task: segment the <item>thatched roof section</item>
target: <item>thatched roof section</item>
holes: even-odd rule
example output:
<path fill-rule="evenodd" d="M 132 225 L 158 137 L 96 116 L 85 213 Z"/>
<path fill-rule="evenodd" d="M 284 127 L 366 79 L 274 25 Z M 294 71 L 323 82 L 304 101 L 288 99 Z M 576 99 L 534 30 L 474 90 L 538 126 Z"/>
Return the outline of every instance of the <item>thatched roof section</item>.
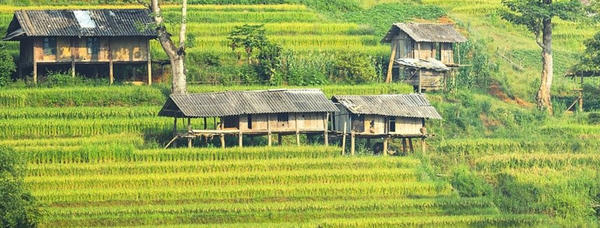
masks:
<path fill-rule="evenodd" d="M 351 113 L 355 114 L 376 115 L 400 117 L 436 119 L 442 119 L 441 115 L 436 110 L 422 94 L 411 94 L 407 95 L 384 95 L 362 96 L 356 96 L 352 95 L 346 96 L 334 96 L 333 101 L 341 104 Z"/>
<path fill-rule="evenodd" d="M 156 33 L 152 28 L 153 20 L 150 16 L 150 11 L 143 9 L 101 9 L 99 10 L 26 10 L 16 11 L 8 28 L 4 40 L 17 40 L 23 37 L 124 37 L 128 36 L 143 37 L 155 37 Z"/>
<path fill-rule="evenodd" d="M 466 42 L 467 40 L 464 36 L 454 29 L 453 25 L 449 24 L 432 24 L 410 23 L 395 23 L 390 29 L 384 38 L 382 39 L 381 43 L 390 43 L 395 36 L 401 31 L 405 32 L 410 37 L 417 42 L 451 43 L 455 43 Z"/>
<path fill-rule="evenodd" d="M 159 113 L 159 116 L 176 117 L 191 117 L 189 118 L 231 116 L 251 114 L 288 113 L 312 113 L 335 112 L 339 111 L 335 105 L 319 90 L 315 89 L 297 89 L 293 90 L 271 90 L 249 91 L 235 91 L 179 95 L 171 95 Z"/>
<path fill-rule="evenodd" d="M 421 59 L 405 58 L 401 58 L 396 60 L 396 63 L 402 66 L 411 68 L 422 69 L 431 70 L 441 72 L 446 72 L 450 70 L 447 66 L 440 61 L 432 58 L 430 58 L 426 60 Z"/>

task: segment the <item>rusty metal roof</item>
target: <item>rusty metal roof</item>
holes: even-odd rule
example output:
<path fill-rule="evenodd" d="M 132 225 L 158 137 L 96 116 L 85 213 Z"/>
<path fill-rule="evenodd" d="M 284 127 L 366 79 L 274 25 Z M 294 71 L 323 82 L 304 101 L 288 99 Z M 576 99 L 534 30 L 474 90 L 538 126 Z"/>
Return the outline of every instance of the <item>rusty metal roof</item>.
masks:
<path fill-rule="evenodd" d="M 384 43 L 390 43 L 393 38 L 401 31 L 405 32 L 410 37 L 417 42 L 451 43 L 456 43 L 465 42 L 468 40 L 457 31 L 454 28 L 452 24 L 433 24 L 411 23 L 395 23 L 388 32 L 381 42 Z"/>
<path fill-rule="evenodd" d="M 127 36 L 148 37 L 155 37 L 156 33 L 153 28 L 153 20 L 150 16 L 150 11 L 143 9 L 101 9 L 97 10 L 24 10 L 16 11 L 8 28 L 4 40 L 17 40 L 23 37 L 98 37 L 123 37 Z"/>
<path fill-rule="evenodd" d="M 364 96 L 354 95 L 334 96 L 333 101 L 341 104 L 351 113 L 356 114 L 377 115 L 401 117 L 421 118 L 432 119 L 442 119 L 441 115 L 436 110 L 422 94 L 409 94 L 407 95 L 376 95 Z"/>
<path fill-rule="evenodd" d="M 176 117 L 212 117 L 231 116 L 249 114 L 286 113 L 336 112 L 340 110 L 318 89 L 283 89 L 279 90 L 238 91 L 233 91 L 210 93 L 205 93 L 178 95 L 171 95 L 159 113 L 159 116 Z"/>

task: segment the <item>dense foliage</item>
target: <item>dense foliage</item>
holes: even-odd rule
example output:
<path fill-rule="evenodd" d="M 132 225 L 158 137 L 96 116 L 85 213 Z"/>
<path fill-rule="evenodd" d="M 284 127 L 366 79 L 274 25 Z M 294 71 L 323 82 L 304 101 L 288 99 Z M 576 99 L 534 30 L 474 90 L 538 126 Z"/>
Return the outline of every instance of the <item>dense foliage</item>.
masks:
<path fill-rule="evenodd" d="M 0 146 L 0 226 L 5 227 L 36 227 L 39 221 L 40 216 L 39 209 L 34 197 L 29 193 L 25 186 L 23 179 L 25 175 L 25 164 L 20 155 L 10 148 L 4 146 Z"/>

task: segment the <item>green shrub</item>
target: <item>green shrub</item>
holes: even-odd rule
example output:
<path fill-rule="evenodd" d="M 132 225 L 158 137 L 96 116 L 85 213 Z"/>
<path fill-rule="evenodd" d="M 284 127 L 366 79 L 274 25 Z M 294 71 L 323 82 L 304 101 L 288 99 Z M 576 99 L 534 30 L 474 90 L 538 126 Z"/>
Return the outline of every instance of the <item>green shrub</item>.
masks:
<path fill-rule="evenodd" d="M 25 188 L 24 181 L 25 162 L 15 151 L 7 147 L 0 147 L 0 227 L 36 227 L 40 216 L 38 206 L 33 197 Z"/>
<path fill-rule="evenodd" d="M 3 45 L 0 45 L 0 87 L 2 87 L 8 85 L 11 80 L 11 75 L 15 72 L 16 68 L 16 67 L 13 61 L 13 58 L 8 51 L 8 48 Z"/>
<path fill-rule="evenodd" d="M 335 77 L 334 81 L 342 82 L 359 83 L 372 82 L 377 81 L 378 76 L 375 68 L 373 59 L 369 56 L 361 54 L 351 53 L 345 53 L 336 56 L 334 63 Z"/>
<path fill-rule="evenodd" d="M 474 173 L 470 171 L 468 167 L 464 166 L 460 166 L 453 171 L 451 182 L 452 186 L 457 190 L 460 196 L 467 197 L 477 197 L 486 196 L 490 195 L 492 191 L 492 187 L 483 179 L 478 176 Z"/>
<path fill-rule="evenodd" d="M 596 112 L 592 113 L 591 112 L 588 116 L 588 123 L 591 124 L 600 124 L 600 113 Z"/>

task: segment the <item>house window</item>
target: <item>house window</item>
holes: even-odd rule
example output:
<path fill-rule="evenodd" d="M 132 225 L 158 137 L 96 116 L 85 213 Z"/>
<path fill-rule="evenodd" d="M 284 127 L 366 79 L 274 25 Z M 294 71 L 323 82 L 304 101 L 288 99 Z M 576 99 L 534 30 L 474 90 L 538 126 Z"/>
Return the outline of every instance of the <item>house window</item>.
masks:
<path fill-rule="evenodd" d="M 100 47 L 100 44 L 98 38 L 88 38 L 87 41 L 87 50 L 89 55 L 98 55 Z"/>
<path fill-rule="evenodd" d="M 396 132 L 396 119 L 393 117 L 392 116 L 389 120 L 389 132 Z"/>
<path fill-rule="evenodd" d="M 247 118 L 247 127 L 248 129 L 252 129 L 253 125 L 252 127 L 252 115 L 248 115 Z"/>
<path fill-rule="evenodd" d="M 57 42 L 55 37 L 48 37 L 43 39 L 43 49 L 44 55 L 56 55 L 57 53 Z"/>
<path fill-rule="evenodd" d="M 281 114 L 277 114 L 277 121 L 280 122 L 288 122 L 289 120 L 289 115 L 286 113 L 279 113 Z"/>
<path fill-rule="evenodd" d="M 237 116 L 230 116 L 228 117 L 224 117 L 223 119 L 224 123 L 224 127 L 225 129 L 238 128 L 239 121 L 239 117 Z"/>

